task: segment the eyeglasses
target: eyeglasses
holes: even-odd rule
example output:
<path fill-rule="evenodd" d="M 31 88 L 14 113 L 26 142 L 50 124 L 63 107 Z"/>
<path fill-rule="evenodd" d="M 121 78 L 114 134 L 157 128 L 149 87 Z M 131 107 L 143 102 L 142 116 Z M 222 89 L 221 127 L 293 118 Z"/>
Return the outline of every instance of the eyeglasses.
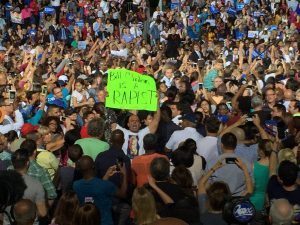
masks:
<path fill-rule="evenodd" d="M 60 93 L 62 93 L 62 91 L 59 91 L 53 94 L 56 95 Z"/>

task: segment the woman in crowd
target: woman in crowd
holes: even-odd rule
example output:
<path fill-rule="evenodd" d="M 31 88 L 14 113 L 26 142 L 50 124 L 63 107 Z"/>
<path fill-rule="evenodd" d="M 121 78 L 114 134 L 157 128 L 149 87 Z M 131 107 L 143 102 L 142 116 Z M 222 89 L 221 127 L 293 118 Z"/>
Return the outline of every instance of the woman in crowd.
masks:
<path fill-rule="evenodd" d="M 69 218 L 72 218 L 79 207 L 79 201 L 75 192 L 71 191 L 67 191 L 69 192 L 65 192 L 61 197 L 56 208 L 52 222 L 53 224 L 68 225 L 72 225 L 73 223 L 73 221 Z"/>

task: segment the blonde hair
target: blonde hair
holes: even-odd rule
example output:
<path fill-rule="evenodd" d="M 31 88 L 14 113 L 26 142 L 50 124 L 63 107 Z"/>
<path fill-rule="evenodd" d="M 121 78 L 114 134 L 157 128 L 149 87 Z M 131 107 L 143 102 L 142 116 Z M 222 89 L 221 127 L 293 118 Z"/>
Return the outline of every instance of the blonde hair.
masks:
<path fill-rule="evenodd" d="M 297 164 L 297 160 L 295 155 L 293 151 L 289 148 L 284 148 L 286 149 L 281 149 L 278 154 L 278 158 L 279 164 L 283 161 L 287 160 L 296 164 Z"/>
<path fill-rule="evenodd" d="M 150 224 L 156 221 L 157 217 L 156 210 L 155 201 L 153 196 L 151 192 L 149 191 L 144 187 L 140 187 L 135 189 L 133 194 L 132 201 L 132 206 L 136 219 L 137 224 L 140 225 Z"/>
<path fill-rule="evenodd" d="M 166 70 L 171 69 L 172 69 L 173 73 L 174 71 L 174 66 L 170 63 L 166 63 L 163 67 L 162 71 L 164 75 L 166 71 Z"/>
<path fill-rule="evenodd" d="M 48 127 L 44 126 L 40 126 L 37 131 L 38 131 L 38 134 L 42 135 L 40 136 L 45 136 L 45 135 L 50 133 L 50 129 Z"/>

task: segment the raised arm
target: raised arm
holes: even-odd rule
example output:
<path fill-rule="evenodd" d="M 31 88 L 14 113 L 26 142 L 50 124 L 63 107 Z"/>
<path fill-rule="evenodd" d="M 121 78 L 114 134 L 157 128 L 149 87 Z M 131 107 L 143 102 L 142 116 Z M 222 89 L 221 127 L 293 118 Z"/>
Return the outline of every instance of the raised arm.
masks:
<path fill-rule="evenodd" d="M 258 128 L 260 135 L 262 139 L 269 139 L 268 135 L 264 129 L 262 127 L 260 123 L 260 119 L 258 115 L 256 113 L 253 118 L 253 121 L 254 125 Z"/>
<path fill-rule="evenodd" d="M 242 85 L 238 91 L 234 96 L 232 99 L 232 105 L 233 109 L 237 110 L 238 108 L 238 99 L 241 95 L 242 96 L 243 93 L 247 87 L 247 85 Z"/>
<path fill-rule="evenodd" d="M 244 174 L 246 183 L 246 188 L 245 192 L 242 193 L 242 196 L 245 196 L 252 193 L 253 191 L 253 183 L 249 172 L 248 169 L 247 165 L 239 158 L 237 158 L 236 161 L 235 160 L 237 166 L 241 168 Z"/>
<path fill-rule="evenodd" d="M 239 58 L 239 68 L 242 69 L 243 61 L 243 51 L 244 43 L 242 42 L 240 42 L 239 49 L 239 54 L 238 52 Z"/>
<path fill-rule="evenodd" d="M 201 177 L 198 183 L 198 195 L 205 194 L 206 194 L 207 183 L 209 179 L 217 170 L 223 166 L 223 163 L 221 161 L 217 161 L 213 167 L 204 175 Z"/>
<path fill-rule="evenodd" d="M 166 204 L 170 204 L 174 203 L 174 200 L 162 190 L 156 185 L 156 182 L 154 178 L 150 176 L 148 176 L 148 180 L 149 184 L 157 193 L 163 201 Z"/>
<path fill-rule="evenodd" d="M 239 120 L 230 126 L 226 127 L 220 132 L 219 136 L 222 137 L 224 134 L 229 132 L 233 129 L 237 127 L 245 124 L 246 122 L 247 115 L 243 115 Z"/>
<path fill-rule="evenodd" d="M 270 177 L 277 174 L 277 170 L 278 158 L 277 153 L 278 155 L 278 143 L 277 141 L 273 143 L 272 149 L 273 149 L 271 153 L 270 159 L 269 170 L 269 177 Z"/>
<path fill-rule="evenodd" d="M 149 125 L 148 127 L 150 131 L 150 133 L 154 134 L 156 131 L 158 127 L 160 119 L 161 114 L 160 109 L 160 104 L 159 99 L 158 97 L 157 104 L 157 109 L 156 113 L 155 113 L 152 121 Z"/>

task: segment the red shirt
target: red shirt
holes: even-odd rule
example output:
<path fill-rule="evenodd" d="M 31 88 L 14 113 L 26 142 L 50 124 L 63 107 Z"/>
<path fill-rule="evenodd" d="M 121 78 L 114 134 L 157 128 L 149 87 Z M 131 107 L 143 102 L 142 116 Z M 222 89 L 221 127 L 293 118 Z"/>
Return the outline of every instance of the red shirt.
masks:
<path fill-rule="evenodd" d="M 82 126 L 82 127 L 80 132 L 81 138 L 88 138 L 91 136 L 88 135 L 87 128 L 86 126 Z"/>
<path fill-rule="evenodd" d="M 142 186 L 146 183 L 148 183 L 148 175 L 150 175 L 150 165 L 153 159 L 161 157 L 166 158 L 169 162 L 169 159 L 164 155 L 156 153 L 152 153 L 154 154 L 146 154 L 139 156 L 134 157 L 134 158 L 132 161 L 132 169 L 136 175 L 137 185 L 137 187 L 141 187 Z"/>

